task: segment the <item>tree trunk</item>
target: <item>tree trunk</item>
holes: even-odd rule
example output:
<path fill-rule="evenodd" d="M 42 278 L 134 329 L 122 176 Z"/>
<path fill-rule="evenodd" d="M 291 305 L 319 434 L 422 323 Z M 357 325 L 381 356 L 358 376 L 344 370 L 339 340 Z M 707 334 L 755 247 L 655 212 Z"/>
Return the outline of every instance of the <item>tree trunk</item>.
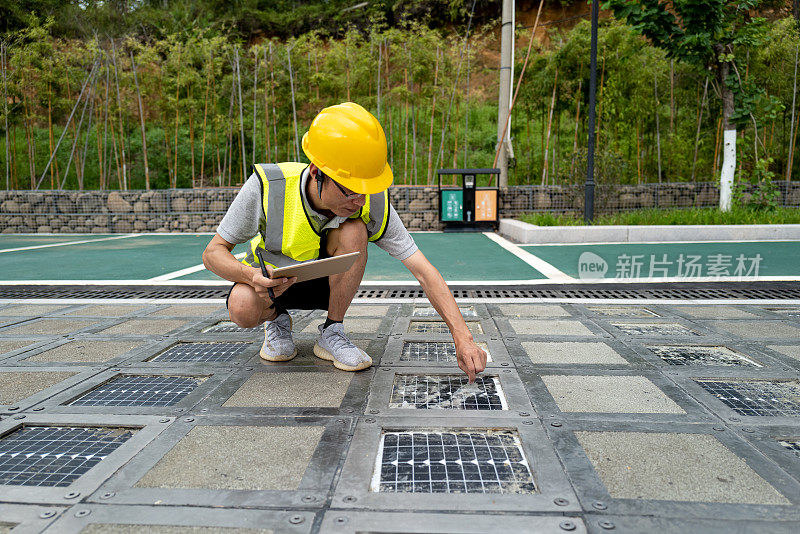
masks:
<path fill-rule="evenodd" d="M 575 121 L 575 128 L 573 145 L 573 149 L 570 166 L 570 171 L 569 175 L 571 180 L 573 176 L 574 170 L 574 166 L 576 158 L 578 138 L 580 119 L 580 107 L 582 99 L 582 78 L 579 81 L 579 86 L 577 92 L 577 101 Z"/>
<path fill-rule="evenodd" d="M 207 135 L 208 102 L 210 89 L 213 66 L 213 53 L 212 53 L 207 73 L 207 81 L 204 102 L 203 133 L 201 145 L 201 151 L 200 174 L 201 186 L 205 183 L 204 172 L 206 139 Z M 212 163 L 213 161 L 213 155 L 212 157 Z"/>
<path fill-rule="evenodd" d="M 720 210 L 726 212 L 731 210 L 733 180 L 736 167 L 736 126 L 730 120 L 734 110 L 734 94 L 727 86 L 726 82 L 731 64 L 727 62 L 721 62 L 718 67 L 719 84 L 722 96 L 723 112 L 722 120 L 723 136 L 723 161 L 720 176 Z M 716 45 L 718 56 L 724 51 L 722 45 Z"/>
<path fill-rule="evenodd" d="M 437 46 L 435 68 L 431 112 L 429 134 L 428 159 L 427 164 L 427 183 L 429 186 L 432 182 L 433 176 L 432 164 L 433 130 L 435 117 L 436 101 L 436 92 L 438 79 L 439 63 L 439 49 Z"/>
<path fill-rule="evenodd" d="M 120 137 L 119 141 L 120 145 L 120 159 L 122 184 L 120 189 L 127 190 L 128 186 L 126 163 L 126 158 L 124 138 L 124 130 L 122 110 L 122 104 L 121 100 L 117 65 L 114 41 L 112 39 L 112 56 L 114 67 L 114 73 L 117 97 L 117 105 L 119 117 L 119 133 Z"/>
<path fill-rule="evenodd" d="M 554 78 L 554 84 L 552 93 L 549 113 L 548 117 L 546 139 L 544 149 L 544 156 L 542 174 L 542 178 L 541 180 L 543 185 L 547 183 L 548 159 L 548 153 L 549 149 L 553 116 L 556 98 L 558 71 L 556 67 Z"/>
<path fill-rule="evenodd" d="M 239 118 L 240 144 L 242 171 L 242 184 L 247 178 L 247 171 L 245 149 L 243 114 L 243 103 L 241 89 L 241 72 L 240 59 L 238 53 L 238 48 L 235 48 L 236 70 L 237 89 L 238 96 Z"/>
<path fill-rule="evenodd" d="M 296 101 L 292 66 L 290 50 L 287 46 L 287 55 L 289 71 L 292 109 L 292 121 L 294 133 L 294 161 L 298 161 L 300 152 L 299 141 L 299 135 L 297 121 Z M 350 101 L 349 96 L 349 88 L 348 91 L 348 101 Z"/>
<path fill-rule="evenodd" d="M 703 95 L 700 101 L 698 112 L 698 119 L 697 123 L 695 144 L 692 168 L 691 179 L 693 183 L 696 179 L 696 167 L 699 143 L 699 141 L 703 112 L 703 108 L 707 94 L 707 91 L 709 80 L 706 76 L 704 87 Z"/>
<path fill-rule="evenodd" d="M 259 55 L 257 47 L 254 57 L 254 74 L 253 97 L 253 111 L 252 144 L 252 163 L 255 164 L 256 160 L 256 130 L 258 94 L 258 87 Z"/>
<path fill-rule="evenodd" d="M 178 142 L 179 112 L 180 111 L 179 102 L 180 77 L 181 71 L 181 55 L 182 49 L 179 45 L 177 60 L 176 90 L 175 97 L 175 114 L 174 137 L 174 155 L 173 164 L 174 166 L 172 187 L 177 188 L 178 172 L 177 174 L 178 166 Z"/>
<path fill-rule="evenodd" d="M 7 105 L 8 101 L 7 90 L 6 61 L 6 47 L 4 43 L 0 49 L 0 67 L 2 68 L 3 86 L 3 103 L 5 143 L 5 180 L 6 190 L 9 190 L 10 186 L 10 173 L 11 167 L 10 162 L 11 158 L 10 153 L 10 135 L 8 121 L 8 110 Z"/>
<path fill-rule="evenodd" d="M 657 166 L 658 182 L 660 183 L 662 179 L 661 158 L 660 130 L 659 113 L 659 104 L 657 80 L 657 76 L 654 70 L 654 92 L 655 108 L 656 130 L 657 161 Z"/>
<path fill-rule="evenodd" d="M 150 190 L 150 181 L 146 139 L 146 131 L 144 114 L 141 94 L 133 52 L 131 50 L 131 57 L 132 67 L 137 95 L 138 107 L 140 119 L 140 126 L 142 138 L 143 158 L 145 177 L 145 186 L 146 190 Z"/>
<path fill-rule="evenodd" d="M 794 145 L 793 141 L 794 137 L 795 117 L 796 108 L 795 106 L 797 86 L 798 53 L 800 50 L 800 43 L 796 47 L 795 61 L 793 81 L 792 104 L 789 139 L 790 139 L 786 173 L 786 180 L 791 180 L 793 161 L 793 153 Z M 798 0 L 795 0 L 794 5 L 795 10 L 797 10 Z M 795 11 L 795 17 L 797 18 L 797 14 Z"/>

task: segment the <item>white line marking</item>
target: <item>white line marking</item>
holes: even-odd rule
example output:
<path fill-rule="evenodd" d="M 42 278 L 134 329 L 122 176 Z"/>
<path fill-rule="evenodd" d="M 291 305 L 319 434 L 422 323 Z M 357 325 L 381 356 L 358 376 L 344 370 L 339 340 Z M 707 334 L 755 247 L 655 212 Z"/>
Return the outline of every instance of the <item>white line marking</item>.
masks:
<path fill-rule="evenodd" d="M 641 242 L 637 241 L 615 242 L 611 241 L 607 242 L 575 242 L 571 243 L 567 242 L 563 243 L 531 243 L 519 244 L 520 247 L 539 246 L 564 246 L 605 245 L 648 245 L 671 244 L 720 244 L 743 243 L 763 243 L 768 244 L 779 242 L 800 243 L 797 239 L 776 239 L 772 240 L 724 240 L 702 241 L 647 241 Z"/>
<path fill-rule="evenodd" d="M 541 273 L 551 280 L 562 281 L 566 281 L 573 280 L 573 278 L 564 273 L 549 263 L 534 255 L 522 249 L 499 235 L 492 232 L 484 232 L 484 235 Z"/>
<path fill-rule="evenodd" d="M 73 245 L 98 242 L 110 240 L 126 239 L 127 238 L 137 237 L 141 234 L 126 234 L 124 235 L 117 236 L 95 239 L 88 239 L 76 241 L 56 243 L 24 247 L 5 249 L 0 250 L 1 253 L 20 251 L 38 249 Z"/>
<path fill-rule="evenodd" d="M 153 282 L 172 280 L 176 278 L 197 272 L 204 270 L 205 268 L 204 264 L 201 264 L 194 266 L 158 276 L 149 279 L 148 281 Z M 247 253 L 243 252 L 233 256 L 238 260 L 239 260 L 245 257 Z"/>

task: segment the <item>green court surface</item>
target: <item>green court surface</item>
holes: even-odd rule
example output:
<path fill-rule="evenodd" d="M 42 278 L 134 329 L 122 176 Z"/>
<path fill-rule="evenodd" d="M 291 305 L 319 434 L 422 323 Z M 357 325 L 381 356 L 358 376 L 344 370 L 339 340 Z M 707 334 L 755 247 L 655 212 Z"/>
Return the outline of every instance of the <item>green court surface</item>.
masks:
<path fill-rule="evenodd" d="M 109 236 L 47 236 L 47 243 L 43 243 L 38 236 L 0 236 L 0 271 L 3 280 L 145 280 L 174 273 L 168 280 L 221 280 L 201 267 L 201 254 L 212 236 L 195 234 L 175 235 L 145 234 L 136 236 L 92 242 L 2 253 L 2 250 L 35 245 L 65 243 Z M 476 280 L 525 280 L 545 278 L 542 274 L 483 234 L 413 233 L 413 237 L 422 251 L 447 280 L 471 281 Z M 413 281 L 413 277 L 400 262 L 392 258 L 376 245 L 370 245 L 365 281 Z M 234 248 L 234 253 L 246 251 L 246 243 Z M 194 272 L 178 273 L 183 270 L 193 268 Z"/>
<path fill-rule="evenodd" d="M 713 242 L 691 243 L 657 243 L 573 245 L 527 245 L 520 247 L 569 275 L 576 278 L 651 278 L 676 277 L 684 278 L 703 277 L 755 277 L 774 276 L 797 277 L 800 273 L 800 241 L 776 241 L 772 242 Z"/>

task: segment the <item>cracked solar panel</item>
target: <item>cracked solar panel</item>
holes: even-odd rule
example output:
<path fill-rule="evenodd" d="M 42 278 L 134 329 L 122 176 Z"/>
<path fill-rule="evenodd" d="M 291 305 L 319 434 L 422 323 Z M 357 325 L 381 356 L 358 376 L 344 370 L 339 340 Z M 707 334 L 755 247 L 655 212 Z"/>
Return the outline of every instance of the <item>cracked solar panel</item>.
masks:
<path fill-rule="evenodd" d="M 704 389 L 740 415 L 753 416 L 800 416 L 800 382 L 796 381 L 742 380 L 694 380 Z"/>
<path fill-rule="evenodd" d="M 800 457 L 800 439 L 784 439 L 782 440 L 778 440 L 778 443 L 788 450 L 792 452 L 796 456 Z"/>
<path fill-rule="evenodd" d="M 701 335 L 682 325 L 675 323 L 611 323 L 617 328 L 625 334 L 635 336 L 664 336 L 668 335 L 681 336 L 695 336 Z"/>
<path fill-rule="evenodd" d="M 441 321 L 410 321 L 409 326 L 408 333 L 445 334 L 451 333 L 445 322 Z M 475 321 L 468 321 L 467 324 L 469 330 L 474 334 L 482 334 L 483 332 L 482 328 L 479 322 Z"/>
<path fill-rule="evenodd" d="M 146 361 L 171 362 L 226 362 L 234 359 L 241 354 L 248 348 L 249 344 L 241 342 L 189 342 L 185 343 L 180 343 L 169 348 L 163 352 Z"/>
<path fill-rule="evenodd" d="M 452 362 L 457 362 L 457 356 L 454 342 L 405 342 L 402 349 L 400 359 L 402 361 Z M 493 361 L 487 345 L 483 343 L 476 344 L 487 353 L 487 362 Z"/>
<path fill-rule="evenodd" d="M 536 493 L 536 487 L 518 435 L 510 431 L 468 431 L 460 432 L 388 431 L 382 434 L 370 489 L 374 492 L 407 493 L 468 493 L 505 494 Z"/>
<path fill-rule="evenodd" d="M 263 327 L 261 326 L 250 328 L 244 328 L 240 327 L 231 321 L 221 321 L 202 330 L 202 333 L 251 333 L 260 331 Z"/>
<path fill-rule="evenodd" d="M 467 376 L 445 375 L 396 375 L 388 408 L 425 409 L 488 410 L 507 410 L 508 408 L 499 379 L 495 377 L 478 376 L 473 384 L 469 384 Z"/>
<path fill-rule="evenodd" d="M 438 312 L 434 308 L 429 306 L 430 307 L 418 307 L 414 309 L 413 314 L 414 317 L 435 317 L 439 316 Z M 458 307 L 463 317 L 477 317 L 477 314 L 474 308 L 470 306 L 471 307 Z"/>
<path fill-rule="evenodd" d="M 200 377 L 174 376 L 156 375 L 152 376 L 136 375 L 124 375 L 115 378 L 93 389 L 70 403 L 71 406 L 172 406 L 192 392 L 206 378 Z"/>
<path fill-rule="evenodd" d="M 84 474 L 133 436 L 135 431 L 129 429 L 78 427 L 43 427 L 31 426 L 22 428 L 0 439 L 0 485 L 55 487 L 66 487 Z"/>
<path fill-rule="evenodd" d="M 587 309 L 598 314 L 606 316 L 629 317 L 659 317 L 659 315 L 645 308 L 620 306 L 587 306 Z"/>
<path fill-rule="evenodd" d="M 763 367 L 759 363 L 753 360 L 722 346 L 648 346 L 647 348 L 658 356 L 666 363 L 670 365 L 698 365 L 721 366 L 738 366 Z"/>

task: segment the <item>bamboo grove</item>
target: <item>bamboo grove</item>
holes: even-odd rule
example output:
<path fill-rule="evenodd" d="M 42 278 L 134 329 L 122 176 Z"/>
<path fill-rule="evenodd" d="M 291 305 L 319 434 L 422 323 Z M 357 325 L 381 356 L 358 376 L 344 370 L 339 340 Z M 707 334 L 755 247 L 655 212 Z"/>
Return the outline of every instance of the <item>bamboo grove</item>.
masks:
<path fill-rule="evenodd" d="M 52 37 L 46 25 L 24 29 L 3 44 L 0 56 L 3 98 L 0 145 L 0 187 L 15 189 L 133 189 L 235 186 L 246 178 L 254 161 L 306 161 L 299 143 L 312 118 L 324 106 L 349 100 L 361 103 L 382 120 L 389 144 L 389 157 L 397 184 L 435 184 L 437 168 L 492 166 L 496 136 L 498 43 L 492 26 L 477 29 L 468 37 L 412 25 L 399 29 L 352 29 L 336 40 L 314 32 L 284 41 L 266 39 L 246 46 L 219 35 L 196 30 L 156 40 L 121 39 L 63 40 Z M 673 62 L 623 24 L 611 20 L 601 25 L 598 70 L 597 179 L 602 182 L 713 181 L 722 158 L 718 102 L 703 73 Z M 566 32 L 551 28 L 543 40 L 539 34 L 514 111 L 511 127 L 514 150 L 511 184 L 557 184 L 583 181 L 585 171 L 589 25 L 583 20 Z M 798 33 L 791 20 L 774 21 L 760 46 L 748 51 L 746 81 L 763 89 L 752 107 L 752 119 L 740 131 L 739 172 L 745 179 L 757 160 L 768 160 L 773 172 L 786 176 L 793 159 L 798 170 L 794 145 L 798 129 L 795 100 Z M 530 30 L 519 27 L 516 72 L 520 72 Z"/>

